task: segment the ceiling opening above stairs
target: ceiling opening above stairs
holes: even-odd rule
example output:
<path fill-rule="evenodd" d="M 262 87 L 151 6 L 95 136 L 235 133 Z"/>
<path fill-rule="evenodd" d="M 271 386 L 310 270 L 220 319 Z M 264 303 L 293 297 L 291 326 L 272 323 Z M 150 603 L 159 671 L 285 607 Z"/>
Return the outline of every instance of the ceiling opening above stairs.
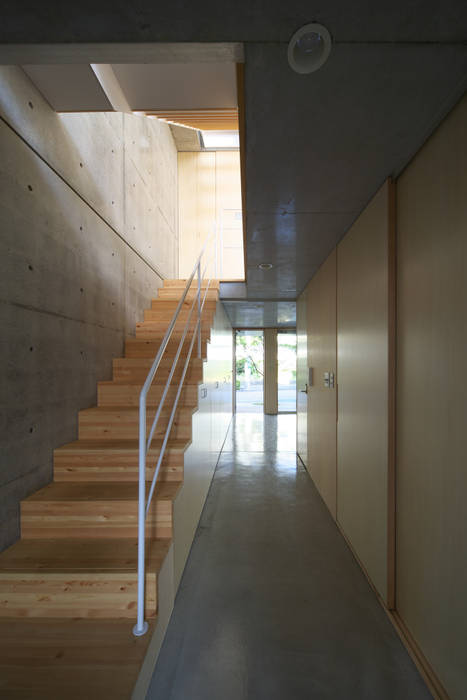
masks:
<path fill-rule="evenodd" d="M 243 92 L 240 80 L 243 49 L 236 45 L 186 45 L 175 47 L 159 47 L 159 54 L 144 56 L 138 50 L 130 57 L 127 48 L 117 47 L 112 55 L 105 53 L 105 47 L 75 54 L 77 47 L 57 48 L 54 55 L 48 54 L 45 47 L 39 55 L 27 51 L 22 61 L 22 68 L 57 113 L 111 111 L 138 115 L 168 123 L 178 152 L 179 246 L 179 272 L 182 277 L 191 267 L 207 235 L 216 226 L 219 238 L 218 266 L 215 274 L 224 281 L 237 283 L 227 310 L 234 324 L 284 325 L 283 313 L 279 312 L 274 301 L 262 300 L 259 314 L 257 301 L 253 302 L 246 297 L 245 275 L 246 263 L 244 249 L 245 221 L 242 203 L 241 161 L 240 152 L 244 142 L 239 136 L 242 120 Z M 295 324 L 295 302 L 288 302 L 287 325 Z M 224 288 L 228 302 L 232 284 L 226 284 Z M 238 294 L 238 283 L 242 283 L 242 288 Z"/>

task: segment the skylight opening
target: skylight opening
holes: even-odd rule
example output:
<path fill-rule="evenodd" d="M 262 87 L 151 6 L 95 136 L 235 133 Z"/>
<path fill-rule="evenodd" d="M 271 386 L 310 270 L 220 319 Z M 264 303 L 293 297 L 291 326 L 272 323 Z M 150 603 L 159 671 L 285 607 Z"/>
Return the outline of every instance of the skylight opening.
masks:
<path fill-rule="evenodd" d="M 238 131 L 218 130 L 201 130 L 203 145 L 206 150 L 239 150 L 239 135 Z"/>

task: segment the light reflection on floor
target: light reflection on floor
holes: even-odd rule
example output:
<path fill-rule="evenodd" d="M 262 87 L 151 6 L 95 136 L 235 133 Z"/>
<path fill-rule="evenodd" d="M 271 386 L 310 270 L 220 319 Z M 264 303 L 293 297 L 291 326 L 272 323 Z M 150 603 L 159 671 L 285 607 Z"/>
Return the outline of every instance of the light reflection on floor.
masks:
<path fill-rule="evenodd" d="M 234 416 L 231 427 L 224 446 L 223 451 L 233 452 L 259 452 L 263 453 L 280 452 L 287 452 L 296 453 L 296 414 L 288 414 L 273 416 L 255 413 L 241 413 Z"/>
<path fill-rule="evenodd" d="M 265 416 L 258 414 L 237 414 L 221 454 L 180 585 L 176 602 L 146 700 L 428 700 L 431 696 L 308 475 L 295 456 L 295 415 Z"/>

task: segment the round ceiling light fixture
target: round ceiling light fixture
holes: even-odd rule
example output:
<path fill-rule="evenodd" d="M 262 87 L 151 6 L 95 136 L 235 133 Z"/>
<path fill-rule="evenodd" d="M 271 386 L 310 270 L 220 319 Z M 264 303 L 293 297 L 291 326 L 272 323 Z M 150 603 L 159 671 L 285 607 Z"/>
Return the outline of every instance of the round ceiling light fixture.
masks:
<path fill-rule="evenodd" d="M 301 74 L 311 73 L 319 69 L 325 62 L 330 54 L 332 42 L 331 36 L 329 32 L 324 26 L 317 23 L 312 23 L 304 26 L 297 30 L 292 37 L 289 42 L 287 55 L 289 64 L 294 71 Z"/>
<path fill-rule="evenodd" d="M 273 268 L 273 264 L 271 263 L 260 263 L 257 267 L 261 270 L 268 270 Z"/>

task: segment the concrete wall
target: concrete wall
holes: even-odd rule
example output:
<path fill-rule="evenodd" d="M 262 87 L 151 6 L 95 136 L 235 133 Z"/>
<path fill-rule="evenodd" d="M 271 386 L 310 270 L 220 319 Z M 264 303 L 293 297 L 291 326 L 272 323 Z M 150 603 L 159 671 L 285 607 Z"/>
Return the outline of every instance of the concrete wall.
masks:
<path fill-rule="evenodd" d="M 122 355 L 124 336 L 132 331 L 164 277 L 176 277 L 178 252 L 177 223 L 177 153 L 168 127 L 153 120 L 118 113 L 56 115 L 18 67 L 0 68 L 0 220 L 0 315 L 2 327 L 0 359 L 4 374 L 1 393 L 0 549 L 11 543 L 19 536 L 18 501 L 52 479 L 52 449 L 77 437 L 77 411 L 96 403 L 96 380 L 110 378 L 112 357 Z"/>
<path fill-rule="evenodd" d="M 467 370 L 466 365 L 467 327 L 467 101 L 466 96 L 399 178 L 397 188 L 398 321 L 397 326 L 397 567 L 396 603 L 399 614 L 437 673 L 452 700 L 467 698 L 467 612 L 466 601 L 467 579 L 467 467 Z"/>

